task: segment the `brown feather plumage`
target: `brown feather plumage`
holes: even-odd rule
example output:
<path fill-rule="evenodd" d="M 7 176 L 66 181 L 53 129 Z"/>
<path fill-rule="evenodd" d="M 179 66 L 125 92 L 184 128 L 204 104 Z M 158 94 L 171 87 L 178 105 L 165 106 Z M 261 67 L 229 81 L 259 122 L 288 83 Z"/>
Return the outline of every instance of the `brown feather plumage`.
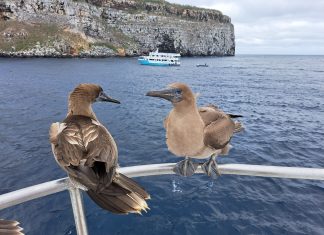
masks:
<path fill-rule="evenodd" d="M 0 234 L 3 235 L 23 235 L 23 227 L 22 229 L 19 225 L 20 223 L 16 221 L 10 220 L 6 220 L 0 219 Z"/>
<path fill-rule="evenodd" d="M 70 94 L 69 101 L 69 109 L 67 117 L 60 123 L 53 123 L 50 129 L 50 140 L 55 158 L 60 166 L 66 171 L 73 182 L 76 182 L 86 188 L 89 195 L 99 206 L 114 213 L 125 214 L 132 212 L 137 213 L 148 208 L 145 200 L 149 198 L 149 194 L 134 181 L 123 175 L 117 172 L 118 162 L 118 152 L 116 144 L 109 132 L 97 119 L 91 108 L 91 105 L 102 90 L 99 86 L 91 84 L 81 84 Z"/>
<path fill-rule="evenodd" d="M 196 97 L 189 87 L 185 84 L 181 83 L 173 83 L 169 87 L 182 89 L 182 101 L 173 104 L 174 107 L 164 121 L 164 126 L 167 131 L 167 144 L 170 151 L 176 155 L 181 156 L 186 156 L 202 158 L 203 156 L 206 157 L 217 150 L 220 150 L 219 154 L 228 153 L 229 147 L 228 145 L 234 133 L 240 130 L 240 124 L 233 121 L 230 116 L 216 106 L 211 104 L 204 107 L 198 108 L 196 104 Z"/>
<path fill-rule="evenodd" d="M 231 118 L 224 112 L 215 106 L 209 105 L 210 106 L 200 108 L 199 111 L 200 115 L 203 120 L 205 124 L 204 133 L 204 142 L 206 146 L 209 146 L 215 149 L 221 149 L 225 147 L 229 142 L 233 134 L 235 129 L 235 125 Z"/>

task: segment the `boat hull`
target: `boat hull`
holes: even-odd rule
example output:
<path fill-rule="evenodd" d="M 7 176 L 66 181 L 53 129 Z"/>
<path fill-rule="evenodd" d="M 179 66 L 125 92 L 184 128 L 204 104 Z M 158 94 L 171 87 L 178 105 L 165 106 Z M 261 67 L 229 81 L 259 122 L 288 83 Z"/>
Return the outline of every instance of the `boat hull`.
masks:
<path fill-rule="evenodd" d="M 140 60 L 138 60 L 141 65 L 159 66 L 180 66 L 180 64 L 176 64 L 168 63 L 158 62 L 146 60 L 138 59 Z"/>

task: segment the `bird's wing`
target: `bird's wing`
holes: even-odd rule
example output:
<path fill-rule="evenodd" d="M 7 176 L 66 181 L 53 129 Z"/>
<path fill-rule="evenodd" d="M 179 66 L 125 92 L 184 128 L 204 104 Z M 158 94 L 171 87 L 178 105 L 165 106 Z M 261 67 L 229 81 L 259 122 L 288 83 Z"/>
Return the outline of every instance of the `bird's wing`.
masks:
<path fill-rule="evenodd" d="M 61 123 L 57 122 L 52 124 L 50 128 L 50 141 L 52 146 L 52 150 L 56 160 L 61 167 L 71 166 L 69 165 L 77 166 L 80 164 L 80 160 L 83 159 L 86 154 L 86 150 L 83 143 L 82 138 L 81 132 L 78 125 L 74 123 L 70 124 L 63 122 Z"/>
<path fill-rule="evenodd" d="M 218 119 L 220 119 L 227 115 L 226 114 L 216 106 L 212 105 L 207 105 L 209 106 L 201 107 L 199 109 L 199 113 L 204 122 L 206 126 Z"/>
<path fill-rule="evenodd" d="M 215 149 L 221 149 L 225 147 L 229 142 L 234 132 L 235 128 L 235 124 L 228 115 L 221 110 L 215 107 L 210 106 L 206 107 L 199 108 L 199 113 L 205 124 L 204 135 L 204 142 L 206 146 L 209 146 Z"/>
<path fill-rule="evenodd" d="M 19 225 L 19 222 L 15 221 L 8 220 L 4 220 L 0 219 L 0 234 L 7 235 L 23 235 L 23 227 L 22 229 Z"/>
<path fill-rule="evenodd" d="M 106 128 L 96 121 L 87 117 L 79 116 L 73 116 L 66 119 L 61 123 L 53 123 L 50 129 L 50 139 L 54 156 L 61 167 L 65 170 L 72 176 L 76 178 L 80 181 L 89 180 L 95 182 L 97 182 L 96 178 L 100 178 L 100 174 L 105 176 L 107 172 L 110 177 L 108 177 L 110 182 L 113 177 L 117 163 L 117 158 L 118 154 L 116 145 L 112 137 L 109 133 Z M 104 163 L 103 166 L 98 163 Z"/>

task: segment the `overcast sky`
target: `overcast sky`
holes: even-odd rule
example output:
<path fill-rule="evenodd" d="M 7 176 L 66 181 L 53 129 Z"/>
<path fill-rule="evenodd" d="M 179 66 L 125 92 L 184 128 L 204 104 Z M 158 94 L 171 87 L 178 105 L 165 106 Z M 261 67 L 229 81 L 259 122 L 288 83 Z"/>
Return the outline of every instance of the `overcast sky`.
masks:
<path fill-rule="evenodd" d="M 230 16 L 235 27 L 236 45 L 236 54 L 317 54 L 324 55 L 324 0 L 235 0 L 168 0 L 169 2 L 192 5 L 220 10 L 226 15 Z"/>

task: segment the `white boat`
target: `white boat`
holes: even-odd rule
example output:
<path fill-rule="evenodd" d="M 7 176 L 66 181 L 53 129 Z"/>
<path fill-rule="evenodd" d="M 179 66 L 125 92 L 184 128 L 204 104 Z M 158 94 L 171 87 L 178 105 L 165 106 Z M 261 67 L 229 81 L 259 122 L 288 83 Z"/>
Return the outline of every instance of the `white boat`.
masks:
<path fill-rule="evenodd" d="M 177 53 L 160 53 L 157 48 L 157 50 L 154 52 L 150 52 L 148 56 L 140 56 L 138 60 L 141 65 L 145 65 L 162 66 L 180 66 L 180 59 L 181 55 Z"/>

